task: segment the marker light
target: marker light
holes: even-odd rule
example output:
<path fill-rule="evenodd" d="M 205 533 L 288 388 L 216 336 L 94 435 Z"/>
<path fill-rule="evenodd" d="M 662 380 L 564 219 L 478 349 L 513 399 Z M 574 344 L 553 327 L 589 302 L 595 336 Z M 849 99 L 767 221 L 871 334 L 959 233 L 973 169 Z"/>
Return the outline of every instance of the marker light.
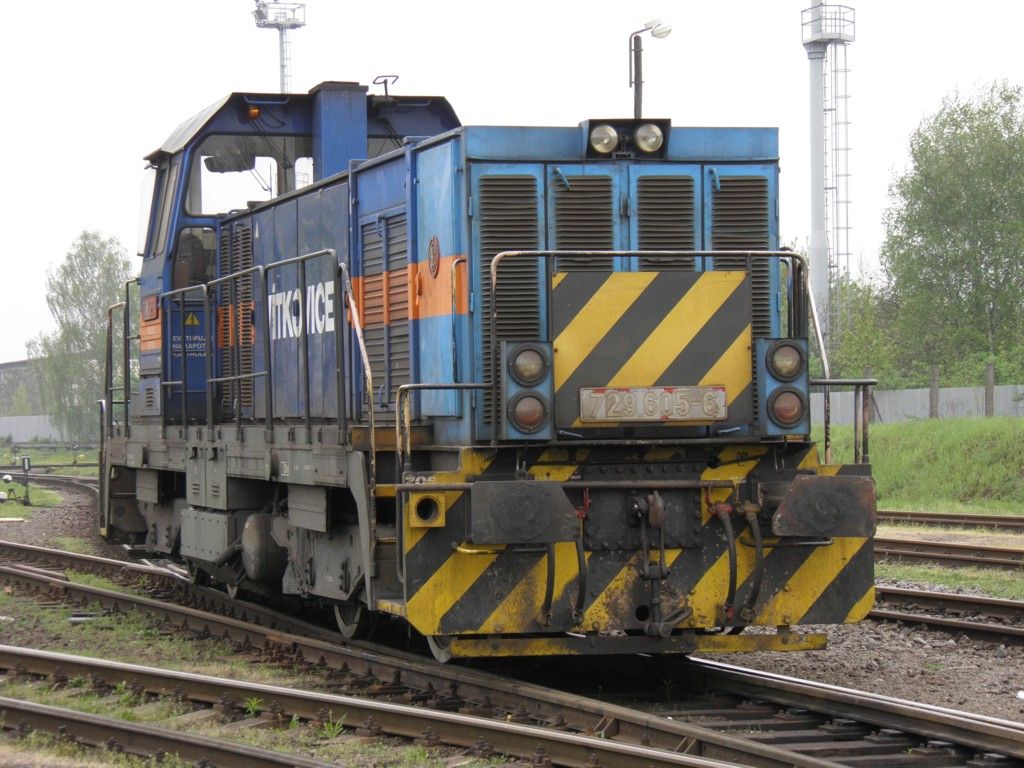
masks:
<path fill-rule="evenodd" d="M 790 388 L 777 389 L 769 398 L 768 405 L 769 416 L 775 423 L 784 428 L 795 426 L 802 420 L 804 411 L 804 400 L 798 391 Z"/>
<path fill-rule="evenodd" d="M 618 146 L 619 140 L 618 134 L 612 126 L 605 124 L 600 124 L 591 129 L 589 139 L 591 147 L 597 152 L 603 154 L 610 154 Z"/>
<path fill-rule="evenodd" d="M 517 430 L 525 434 L 531 434 L 540 430 L 543 426 L 547 417 L 547 409 L 543 401 L 537 396 L 526 393 L 520 393 L 512 398 L 508 405 L 509 418 Z"/>
<path fill-rule="evenodd" d="M 782 381 L 791 381 L 797 377 L 803 369 L 804 363 L 803 355 L 800 349 L 790 343 L 779 342 L 769 350 L 767 362 L 771 373 L 778 379 Z"/>
<path fill-rule="evenodd" d="M 660 149 L 664 141 L 664 137 L 660 128 L 656 125 L 652 123 L 646 123 L 639 126 L 634 133 L 633 138 L 635 144 L 641 151 L 649 153 L 655 152 Z"/>
<path fill-rule="evenodd" d="M 529 387 L 539 382 L 547 374 L 547 366 L 545 358 L 539 351 L 531 347 L 523 347 L 514 352 L 511 358 L 509 369 L 510 373 L 517 383 Z"/>
<path fill-rule="evenodd" d="M 261 112 L 260 105 L 248 105 L 248 116 L 250 120 L 255 120 L 259 119 Z"/>

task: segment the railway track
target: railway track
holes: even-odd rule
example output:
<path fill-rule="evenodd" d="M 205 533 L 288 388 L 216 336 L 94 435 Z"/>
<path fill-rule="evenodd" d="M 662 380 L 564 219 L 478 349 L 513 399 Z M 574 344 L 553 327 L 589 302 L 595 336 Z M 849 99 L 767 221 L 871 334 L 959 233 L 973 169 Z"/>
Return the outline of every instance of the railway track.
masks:
<path fill-rule="evenodd" d="M 118 753 L 125 752 L 161 762 L 166 755 L 175 755 L 181 760 L 194 761 L 196 765 L 213 765 L 223 768 L 327 768 L 332 764 L 298 756 L 207 737 L 190 732 L 139 723 L 0 696 L 0 730 L 7 729 L 24 736 L 33 731 L 41 731 L 62 740 L 73 740 L 77 743 Z"/>
<path fill-rule="evenodd" d="M 980 528 L 1012 532 L 1024 532 L 1024 515 L 949 514 L 926 512 L 911 512 L 884 510 L 878 510 L 876 516 L 877 522 L 900 523 L 909 523 L 923 525 L 964 528 Z"/>
<path fill-rule="evenodd" d="M 133 604 L 157 611 L 177 625 L 200 629 L 261 650 L 266 658 L 302 664 L 324 664 L 338 671 L 338 689 L 374 698 L 403 698 L 430 708 L 459 711 L 581 735 L 598 734 L 603 742 L 648 746 L 677 758 L 682 753 L 758 766 L 815 766 L 862 765 L 867 755 L 889 754 L 902 765 L 936 765 L 925 758 L 939 750 L 947 765 L 965 765 L 980 753 L 997 753 L 1024 765 L 1024 726 L 781 677 L 704 662 L 634 657 L 616 661 L 615 676 L 618 680 L 671 681 L 678 691 L 702 691 L 671 711 L 646 712 L 475 669 L 441 665 L 424 658 L 363 643 L 343 644 L 336 633 L 263 608 L 233 601 L 221 593 L 193 586 L 161 569 L 107 560 L 142 581 L 154 580 L 160 589 L 236 616 L 227 616 L 70 583 L 45 571 L 52 567 L 88 570 L 101 566 L 102 558 L 81 559 L 69 553 L 50 555 L 35 548 L 0 546 L 0 560 L 32 559 L 34 571 L 12 564 L 0 568 L 0 578 L 9 583 L 126 610 Z M 597 753 L 601 765 L 659 764 L 645 757 L 618 763 L 622 755 Z M 799 742 L 791 743 L 794 731 L 799 731 Z M 579 664 L 594 666 L 594 660 L 581 660 Z"/>
<path fill-rule="evenodd" d="M 1024 571 L 1024 549 L 1015 547 L 993 546 L 904 539 L 896 538 L 874 537 L 874 549 L 876 559 L 923 562 L 948 566 L 976 566 Z"/>
<path fill-rule="evenodd" d="M 876 605 L 869 617 L 880 620 L 901 621 L 907 624 L 922 624 L 950 631 L 958 631 L 992 640 L 1024 643 L 1024 601 L 999 599 L 980 596 L 878 586 L 876 590 Z"/>

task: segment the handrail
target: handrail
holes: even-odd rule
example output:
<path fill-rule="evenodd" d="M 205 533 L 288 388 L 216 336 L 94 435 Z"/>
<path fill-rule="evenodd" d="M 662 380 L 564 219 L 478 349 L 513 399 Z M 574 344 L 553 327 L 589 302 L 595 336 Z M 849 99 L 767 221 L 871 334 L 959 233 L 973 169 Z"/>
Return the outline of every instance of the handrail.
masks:
<path fill-rule="evenodd" d="M 176 289 L 159 294 L 158 299 L 162 307 L 165 299 L 177 298 L 181 335 L 181 381 L 161 381 L 161 387 L 167 387 L 180 386 L 181 394 L 181 424 L 178 435 L 183 438 L 187 436 L 188 424 L 188 412 L 187 405 L 188 359 L 185 328 L 185 295 L 197 291 L 202 294 L 204 306 L 207 302 L 207 289 L 206 284 L 199 284 Z M 166 410 L 161 408 L 161 425 L 166 426 Z M 209 352 L 209 334 L 205 333 L 204 344 L 207 348 L 206 352 L 208 358 Z M 173 357 L 173 333 L 171 339 L 171 351 Z M 206 317 L 207 327 L 210 319 Z M 209 365 L 206 372 L 209 373 Z"/>
<path fill-rule="evenodd" d="M 110 407 L 104 408 L 104 423 L 105 433 L 108 437 L 112 434 L 113 422 L 113 393 L 115 389 L 113 383 L 114 376 L 113 371 L 113 312 L 124 307 L 126 302 L 122 301 L 109 306 L 107 310 L 107 327 L 105 351 L 105 360 L 104 381 L 105 399 Z M 124 418 L 127 422 L 127 408 Z"/>
<path fill-rule="evenodd" d="M 794 278 L 799 284 L 796 289 L 790 288 L 791 301 L 789 323 L 792 336 L 802 336 L 806 329 L 800 326 L 799 296 L 807 293 L 805 257 L 793 251 L 785 250 L 694 250 L 690 251 L 662 250 L 622 251 L 612 250 L 511 250 L 497 253 L 490 262 L 491 315 L 489 319 L 489 338 L 491 353 L 491 364 L 490 379 L 492 403 L 498 404 L 498 379 L 499 363 L 496 348 L 497 344 L 496 333 L 498 314 L 496 297 L 500 262 L 507 258 L 528 257 L 543 259 L 555 257 L 635 257 L 700 258 L 702 268 L 706 267 L 706 259 L 718 257 L 729 258 L 745 257 L 749 261 L 753 258 L 763 258 L 793 261 L 798 266 L 794 273 Z M 491 427 L 491 446 L 497 445 L 498 419 L 494 416 Z"/>
<path fill-rule="evenodd" d="M 266 403 L 264 437 L 266 442 L 273 443 L 272 364 L 268 330 L 263 339 L 264 371 L 218 377 L 213 377 L 213 349 L 212 336 L 209 332 L 212 321 L 212 289 L 226 282 L 229 287 L 229 303 L 232 313 L 228 323 L 229 343 L 232 328 L 238 326 L 237 343 L 233 352 L 235 372 L 240 370 L 241 326 L 241 307 L 237 306 L 237 279 L 256 273 L 259 279 L 258 284 L 260 296 L 262 317 L 269 317 L 268 306 L 266 272 L 262 265 L 256 265 L 210 280 L 205 284 L 208 288 L 204 301 L 208 335 L 206 367 L 207 371 L 206 404 L 208 433 L 212 433 L 214 420 L 213 395 L 216 383 L 231 382 L 233 394 L 235 383 L 264 377 L 264 391 Z M 239 386 L 239 407 L 234 409 L 238 440 L 244 439 L 241 427 L 241 389 Z M 208 434 L 208 439 L 213 439 L 212 434 Z"/>
<path fill-rule="evenodd" d="M 829 426 L 830 419 L 829 398 L 830 387 L 843 386 L 854 386 L 854 464 L 870 463 L 868 437 L 870 417 L 870 389 L 878 384 L 877 379 L 838 379 L 824 378 L 809 380 L 810 385 L 823 387 L 823 407 L 825 464 L 831 464 L 831 436 Z"/>
<path fill-rule="evenodd" d="M 130 332 L 130 286 L 134 283 L 138 283 L 138 279 L 134 278 L 125 282 L 124 287 L 124 298 L 122 313 L 122 351 L 123 377 L 124 423 L 125 437 L 130 436 L 131 430 L 129 415 L 131 394 L 130 377 L 130 345 L 132 338 Z"/>

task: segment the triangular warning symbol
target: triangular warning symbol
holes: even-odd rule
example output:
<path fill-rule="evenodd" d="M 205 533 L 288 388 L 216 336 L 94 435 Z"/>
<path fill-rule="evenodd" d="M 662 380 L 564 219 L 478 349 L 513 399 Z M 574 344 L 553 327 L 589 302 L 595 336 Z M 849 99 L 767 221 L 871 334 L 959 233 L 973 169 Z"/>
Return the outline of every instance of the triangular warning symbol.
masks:
<path fill-rule="evenodd" d="M 193 312 L 191 312 L 186 316 L 185 323 L 186 326 L 197 326 L 200 324 L 197 315 Z"/>

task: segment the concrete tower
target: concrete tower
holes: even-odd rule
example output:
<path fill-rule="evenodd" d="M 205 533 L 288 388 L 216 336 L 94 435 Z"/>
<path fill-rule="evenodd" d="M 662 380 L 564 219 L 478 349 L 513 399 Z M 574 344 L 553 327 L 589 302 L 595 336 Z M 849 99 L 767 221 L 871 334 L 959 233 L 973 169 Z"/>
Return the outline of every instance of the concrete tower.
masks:
<path fill-rule="evenodd" d="M 846 45 L 854 40 L 854 9 L 845 6 L 820 3 L 802 12 L 802 36 L 809 63 L 810 113 L 811 223 L 809 249 L 811 289 L 821 322 L 826 348 L 831 346 L 832 329 L 841 321 L 836 293 L 841 273 L 849 258 L 849 136 Z"/>

